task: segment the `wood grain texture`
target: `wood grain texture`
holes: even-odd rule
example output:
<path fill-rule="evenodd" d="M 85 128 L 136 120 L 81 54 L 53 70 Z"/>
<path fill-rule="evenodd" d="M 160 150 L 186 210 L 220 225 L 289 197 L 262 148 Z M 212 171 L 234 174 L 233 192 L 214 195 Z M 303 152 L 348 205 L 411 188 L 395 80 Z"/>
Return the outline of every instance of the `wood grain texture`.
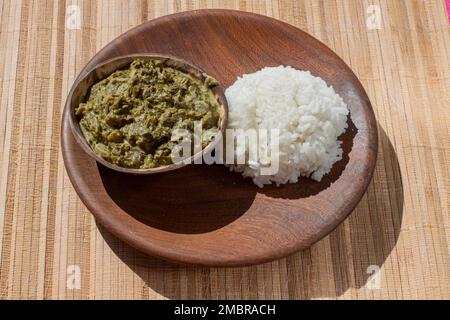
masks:
<path fill-rule="evenodd" d="M 449 172 L 450 30 L 443 1 L 407 1 L 381 0 L 367 1 L 145 1 L 91 0 L 87 1 L 3 0 L 0 4 L 0 115 L 0 160 L 0 298 L 100 299 L 105 298 L 163 299 L 168 298 L 240 298 L 321 299 L 450 298 L 450 272 L 449 268 L 450 220 L 448 209 Z M 119 34 L 144 21 L 170 13 L 199 8 L 231 8 L 268 15 L 303 29 L 322 41 L 340 55 L 362 82 L 371 100 L 379 125 L 379 153 L 373 181 L 355 211 L 339 228 L 309 249 L 280 260 L 252 267 L 228 269 L 178 266 L 145 256 L 130 248 L 97 225 L 74 191 L 64 169 L 59 144 L 61 110 L 67 93 L 78 72 L 96 52 Z M 381 10 L 381 29 L 369 29 L 366 23 L 368 6 L 376 4 Z M 66 284 L 69 265 L 79 266 L 81 273 L 81 289 L 69 289 Z M 74 15 L 72 6 L 79 6 L 81 15 L 81 29 L 68 29 L 65 20 Z M 380 284 L 369 279 L 370 270 L 375 270 L 379 267 Z"/>
<path fill-rule="evenodd" d="M 272 261 L 309 247 L 335 229 L 355 207 L 367 189 L 375 167 L 377 151 L 377 124 L 367 95 L 355 75 L 335 53 L 318 41 L 300 30 L 280 21 L 260 15 L 232 10 L 196 10 L 162 17 L 140 25 L 115 39 L 92 58 L 73 85 L 66 102 L 62 121 L 61 142 L 65 167 L 77 193 L 99 222 L 120 239 L 143 252 L 172 261 L 214 267 L 241 266 Z M 279 186 L 269 185 L 261 189 L 249 180 L 221 165 L 194 165 L 153 177 L 130 175 L 129 169 L 105 170 L 92 159 L 92 151 L 82 135 L 73 112 L 87 89 L 86 83 L 93 84 L 104 62 L 119 56 L 143 54 L 147 52 L 171 55 L 192 63 L 216 78 L 224 88 L 229 87 L 239 76 L 254 72 L 268 66 L 288 65 L 301 70 L 309 70 L 314 76 L 319 76 L 334 88 L 348 106 L 351 114 L 347 117 L 348 129 L 338 139 L 342 141 L 343 157 L 320 182 L 301 178 L 299 183 Z M 96 160 L 111 169 L 111 165 L 104 160 Z M 220 101 L 225 104 L 223 94 Z"/>

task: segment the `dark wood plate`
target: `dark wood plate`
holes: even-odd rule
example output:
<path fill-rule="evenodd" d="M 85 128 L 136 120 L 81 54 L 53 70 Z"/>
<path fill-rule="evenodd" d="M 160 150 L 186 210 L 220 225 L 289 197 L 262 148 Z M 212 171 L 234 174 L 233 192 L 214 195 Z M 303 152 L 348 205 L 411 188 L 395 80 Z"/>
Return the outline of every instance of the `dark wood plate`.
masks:
<path fill-rule="evenodd" d="M 333 166 L 332 172 L 325 176 L 320 183 L 307 179 L 280 187 L 270 186 L 260 189 L 250 181 L 220 165 L 191 165 L 176 171 L 149 176 L 134 176 L 113 171 L 98 164 L 77 145 L 69 127 L 67 104 L 62 121 L 62 151 L 67 171 L 77 193 L 98 221 L 119 238 L 143 252 L 177 262 L 215 266 L 234 266 L 260 263 L 276 259 L 308 247 L 332 231 L 354 208 L 364 193 L 370 181 L 375 165 L 377 150 L 377 130 L 375 117 L 368 98 L 358 79 L 340 58 L 323 44 L 295 27 L 267 17 L 243 12 L 223 10 L 199 10 L 162 17 L 143 24 L 118 37 L 98 53 L 81 72 L 80 77 L 103 61 L 120 55 L 149 52 L 172 55 L 190 61 L 218 79 L 224 88 L 232 84 L 239 75 L 254 72 L 265 66 L 290 65 L 298 69 L 310 70 L 313 75 L 320 76 L 340 94 L 350 108 L 349 129 L 340 138 L 343 142 L 344 158 Z"/>

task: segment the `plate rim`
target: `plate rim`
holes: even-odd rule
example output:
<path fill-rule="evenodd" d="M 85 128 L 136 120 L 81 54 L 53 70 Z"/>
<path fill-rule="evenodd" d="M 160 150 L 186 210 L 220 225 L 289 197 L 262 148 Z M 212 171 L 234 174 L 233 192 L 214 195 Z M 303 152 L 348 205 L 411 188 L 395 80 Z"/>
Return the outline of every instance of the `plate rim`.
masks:
<path fill-rule="evenodd" d="M 68 156 L 67 134 L 71 134 L 67 124 L 68 102 L 65 102 L 61 120 L 61 133 L 60 138 L 62 157 L 70 180 L 76 192 L 84 204 L 98 221 L 109 231 L 117 237 L 138 250 L 150 255 L 157 256 L 163 259 L 179 263 L 200 265 L 210 267 L 219 267 L 230 266 L 235 267 L 252 265 L 272 261 L 289 255 L 309 247 L 326 236 L 339 226 L 354 210 L 364 195 L 373 177 L 377 160 L 378 148 L 378 133 L 376 117 L 371 103 L 366 91 L 352 69 L 335 52 L 322 42 L 306 32 L 294 26 L 271 17 L 244 11 L 223 9 L 201 9 L 197 10 L 186 11 L 163 16 L 147 21 L 128 30 L 112 40 L 93 56 L 80 72 L 73 82 L 75 82 L 86 73 L 90 71 L 94 59 L 100 59 L 112 43 L 151 24 L 157 24 L 175 18 L 204 14 L 210 15 L 221 14 L 231 14 L 267 20 L 278 25 L 289 28 L 301 33 L 320 45 L 322 49 L 326 50 L 343 64 L 350 73 L 368 105 L 367 122 L 373 131 L 369 132 L 367 146 L 371 149 L 373 156 L 369 158 L 367 166 L 368 175 L 364 180 L 363 186 L 355 196 L 347 204 L 332 222 L 321 228 L 319 232 L 313 234 L 301 241 L 294 242 L 289 246 L 285 246 L 283 250 L 267 252 L 266 256 L 256 257 L 236 256 L 232 259 L 227 259 L 204 256 L 193 256 L 174 251 L 155 243 L 150 243 L 132 231 L 125 232 L 119 228 L 114 220 L 119 219 L 107 213 L 99 214 L 103 210 L 96 201 L 90 201 L 89 197 L 80 190 L 80 184 L 84 183 L 83 178 L 75 176 L 67 167 L 71 160 Z M 134 219 L 137 223 L 141 223 L 133 217 L 128 217 Z"/>

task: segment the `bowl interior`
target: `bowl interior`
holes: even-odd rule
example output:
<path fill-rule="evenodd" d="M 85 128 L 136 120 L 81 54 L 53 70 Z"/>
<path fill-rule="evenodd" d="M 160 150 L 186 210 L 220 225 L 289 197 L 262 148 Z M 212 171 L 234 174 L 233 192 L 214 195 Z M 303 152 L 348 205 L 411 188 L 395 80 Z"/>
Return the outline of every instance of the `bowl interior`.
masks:
<path fill-rule="evenodd" d="M 73 85 L 68 97 L 70 112 L 70 126 L 76 140 L 85 151 L 98 162 L 111 169 L 125 173 L 144 174 L 162 172 L 176 169 L 184 166 L 185 162 L 181 162 L 149 169 L 139 169 L 125 168 L 111 163 L 102 158 L 95 153 L 87 142 L 81 130 L 75 111 L 76 106 L 85 101 L 93 85 L 109 76 L 115 71 L 129 66 L 134 60 L 139 58 L 148 59 L 158 59 L 166 66 L 179 70 L 190 75 L 194 78 L 203 81 L 206 74 L 203 70 L 181 59 L 173 57 L 149 54 L 134 54 L 111 59 L 96 66 L 84 76 L 77 79 Z M 226 127 L 228 109 L 227 102 L 222 89 L 219 85 L 211 88 L 219 103 L 219 121 L 218 125 L 219 131 L 223 133 Z M 201 152 L 198 152 L 190 157 L 189 162 L 192 162 L 202 157 L 203 153 L 210 151 L 221 141 L 221 135 L 217 135 Z"/>

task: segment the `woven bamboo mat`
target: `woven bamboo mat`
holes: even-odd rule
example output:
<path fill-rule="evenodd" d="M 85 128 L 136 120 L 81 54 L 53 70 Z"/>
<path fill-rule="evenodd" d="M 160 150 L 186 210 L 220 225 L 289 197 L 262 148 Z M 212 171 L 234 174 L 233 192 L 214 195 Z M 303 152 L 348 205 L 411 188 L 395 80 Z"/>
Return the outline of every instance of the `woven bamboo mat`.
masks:
<path fill-rule="evenodd" d="M 353 1 L 330 0 L 324 1 L 202 1 L 88 0 L 84 1 L 20 0 L 0 0 L 0 248 L 0 298 L 94 299 L 111 298 L 163 299 L 182 298 L 210 298 L 323 299 L 450 298 L 449 246 L 450 242 L 449 190 L 450 143 L 449 139 L 450 107 L 450 30 L 444 0 L 422 1 L 369 0 Z M 366 194 L 352 215 L 334 232 L 308 250 L 274 262 L 245 268 L 227 269 L 177 266 L 138 253 L 97 225 L 74 191 L 64 169 L 59 144 L 61 110 L 66 95 L 77 73 L 94 54 L 117 35 L 149 19 L 175 12 L 200 8 L 230 8 L 260 13 L 285 21 L 310 33 L 328 45 L 346 61 L 360 78 L 372 101 L 379 125 L 380 147 L 374 178 Z"/>

